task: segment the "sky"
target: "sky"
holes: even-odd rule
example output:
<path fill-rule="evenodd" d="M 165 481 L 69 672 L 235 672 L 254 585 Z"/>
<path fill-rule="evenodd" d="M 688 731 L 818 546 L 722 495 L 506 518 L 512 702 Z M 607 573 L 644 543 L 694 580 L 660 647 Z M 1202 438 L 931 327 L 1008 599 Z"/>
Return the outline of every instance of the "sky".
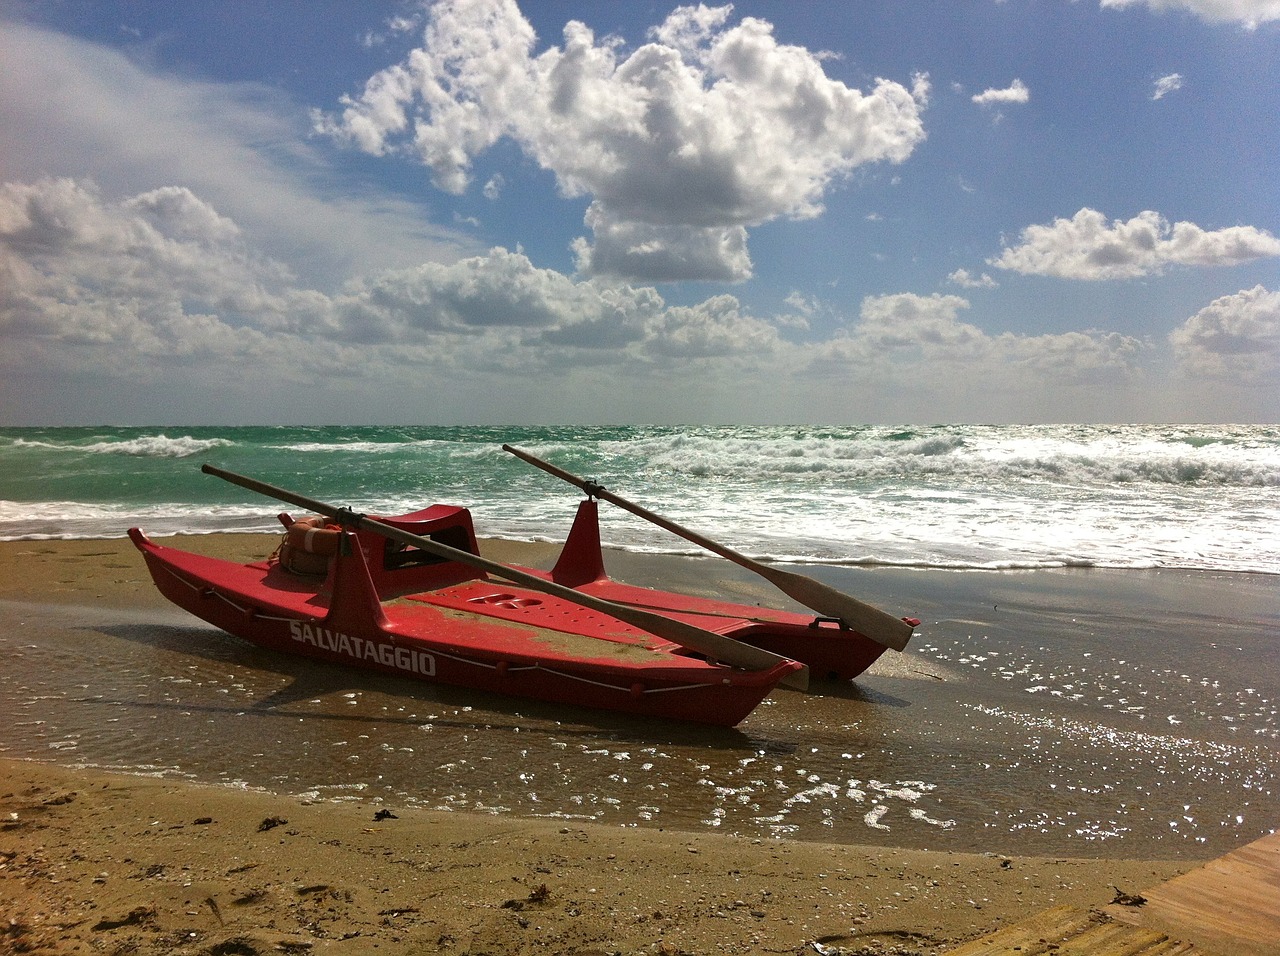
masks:
<path fill-rule="evenodd" d="M 876 0 L 688 6 L 659 2 L 448 0 L 441 2 L 0 0 L 0 424 L 771 424 L 1280 421 L 1280 0 Z"/>

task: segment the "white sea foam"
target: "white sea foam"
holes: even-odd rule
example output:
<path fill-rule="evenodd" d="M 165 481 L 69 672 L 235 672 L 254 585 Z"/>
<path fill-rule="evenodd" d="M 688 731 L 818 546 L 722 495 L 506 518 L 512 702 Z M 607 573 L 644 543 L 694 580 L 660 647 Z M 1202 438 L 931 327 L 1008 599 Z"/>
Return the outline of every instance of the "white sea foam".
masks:
<path fill-rule="evenodd" d="M 391 454 L 409 449 L 428 448 L 442 443 L 435 441 L 383 441 L 379 442 L 351 440 L 345 441 L 330 441 L 296 442 L 277 446 L 280 450 L 309 454 L 313 453 L 328 454 Z"/>
<path fill-rule="evenodd" d="M 199 439 L 189 436 L 170 438 L 162 434 L 153 436 L 143 436 L 124 439 L 106 439 L 86 444 L 18 439 L 13 443 L 17 447 L 37 448 L 58 452 L 89 454 L 100 454 L 160 458 L 184 458 L 204 453 L 214 448 L 231 446 L 235 442 L 222 438 Z"/>
<path fill-rule="evenodd" d="M 281 526 L 269 508 L 243 506 L 233 507 L 220 506 L 199 508 L 185 503 L 159 503 L 147 506 L 74 502 L 20 502 L 0 500 L 0 540 L 41 540 L 121 537 L 128 527 L 139 526 L 152 535 L 167 535 L 193 533 L 279 531 Z"/>
<path fill-rule="evenodd" d="M 934 434 L 878 429 L 861 430 L 852 441 L 848 434 L 804 435 L 781 429 L 775 433 L 662 435 L 632 441 L 603 443 L 603 450 L 623 458 L 644 460 L 648 469 L 705 478 L 758 477 L 763 474 L 870 480 L 929 477 L 999 480 L 1178 484 L 1222 484 L 1280 488 L 1280 461 L 1274 444 L 1242 440 L 1197 441 L 1177 431 L 1155 439 L 1145 426 L 1126 426 L 1100 432 L 1072 426 L 981 427 L 947 426 Z M 549 446 L 549 453 L 570 453 L 570 447 L 562 443 Z"/>
<path fill-rule="evenodd" d="M 398 514 L 436 502 L 470 506 L 481 534 L 543 541 L 564 539 L 578 491 L 500 451 L 504 439 L 753 557 L 775 561 L 935 568 L 1172 567 L 1280 573 L 1280 430 L 1269 426 L 1124 426 L 977 426 L 879 427 L 525 428 L 506 435 L 494 428 L 408 428 L 206 429 L 173 438 L 153 430 L 9 430 L 0 437 L 0 498 L 0 538 L 114 536 L 133 523 L 156 533 L 273 528 L 275 505 L 202 476 L 186 459 L 209 451 L 225 452 L 230 468 L 371 514 Z M 609 547 L 659 553 L 697 553 L 688 543 L 606 504 L 601 510 L 602 536 Z"/>

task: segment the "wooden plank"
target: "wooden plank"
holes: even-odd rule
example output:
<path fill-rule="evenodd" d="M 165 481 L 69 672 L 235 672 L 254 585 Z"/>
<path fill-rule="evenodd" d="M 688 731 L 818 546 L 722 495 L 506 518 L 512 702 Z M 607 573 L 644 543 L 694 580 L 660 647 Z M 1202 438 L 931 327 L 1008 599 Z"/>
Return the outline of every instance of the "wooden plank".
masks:
<path fill-rule="evenodd" d="M 1059 906 L 977 940 L 946 951 L 947 956 L 1104 956 L 1208 956 L 1192 945 L 1171 938 L 1161 932 L 1116 922 L 1100 912 L 1089 912 L 1070 906 Z"/>
<path fill-rule="evenodd" d="M 1033 956 L 1046 952 L 1049 944 L 1058 944 L 1062 939 L 1087 928 L 1091 921 L 1088 913 L 1071 906 L 1062 906 L 1048 910 L 976 940 L 946 951 L 947 956 L 978 956 L 1016 952 Z"/>
<path fill-rule="evenodd" d="M 1114 918 L 1192 940 L 1200 945 L 1233 956 L 1258 956 L 1280 952 L 1280 832 L 1273 833 L 1143 893 L 1148 904 L 1134 908 L 1107 907 Z"/>
<path fill-rule="evenodd" d="M 946 952 L 950 956 L 1127 956 L 1272 956 L 1280 952 L 1280 832 L 1275 832 L 1143 893 L 1147 903 L 1140 906 L 1109 905 L 1101 911 L 1088 912 L 1067 906 L 1052 909 Z"/>

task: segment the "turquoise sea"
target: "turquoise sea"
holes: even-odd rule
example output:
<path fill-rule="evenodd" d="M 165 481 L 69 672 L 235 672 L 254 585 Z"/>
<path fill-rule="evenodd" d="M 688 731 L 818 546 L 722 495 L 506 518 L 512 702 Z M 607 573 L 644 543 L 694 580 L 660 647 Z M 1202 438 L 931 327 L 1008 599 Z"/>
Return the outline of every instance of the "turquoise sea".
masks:
<path fill-rule="evenodd" d="M 138 523 L 152 533 L 273 530 L 277 504 L 200 473 L 206 461 L 320 499 L 375 514 L 396 514 L 438 501 L 472 507 L 480 534 L 529 540 L 562 539 L 580 492 L 501 451 L 506 441 L 756 557 L 812 563 L 978 569 L 1065 567 L 1172 568 L 1280 573 L 1280 426 L 1163 425 L 937 426 L 910 427 L 289 427 L 100 427 L 0 429 L 0 539 L 111 537 Z M 687 552 L 688 544 L 615 509 L 603 510 L 606 545 L 636 551 Z"/>

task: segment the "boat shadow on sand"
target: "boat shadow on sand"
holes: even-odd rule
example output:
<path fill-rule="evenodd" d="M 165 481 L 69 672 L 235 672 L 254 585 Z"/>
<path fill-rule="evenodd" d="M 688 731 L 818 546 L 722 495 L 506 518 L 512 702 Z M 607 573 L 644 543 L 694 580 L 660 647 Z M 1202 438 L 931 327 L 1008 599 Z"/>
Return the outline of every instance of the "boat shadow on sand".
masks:
<path fill-rule="evenodd" d="M 769 738 L 767 734 L 705 724 L 635 717 L 617 712 L 545 702 L 396 677 L 275 652 L 205 625 L 118 622 L 106 625 L 83 625 L 76 629 L 126 641 L 159 651 L 289 679 L 288 684 L 266 694 L 248 706 L 234 704 L 125 700 L 115 701 L 94 697 L 104 704 L 153 710 L 198 711 L 214 714 L 233 714 L 249 710 L 257 715 L 297 720 L 295 705 L 343 693 L 376 693 L 426 706 L 454 709 L 472 708 L 453 717 L 434 714 L 432 724 L 463 729 L 519 729 L 525 732 L 545 727 L 549 733 L 644 743 L 703 746 L 729 750 L 762 750 L 779 753 L 795 750 L 795 742 Z M 910 701 L 849 681 L 820 681 L 811 686 L 811 693 L 872 707 L 910 707 Z M 421 716 L 365 715 L 308 711 L 307 717 L 352 723 L 421 725 Z M 799 692 L 779 690 L 786 695 Z"/>

